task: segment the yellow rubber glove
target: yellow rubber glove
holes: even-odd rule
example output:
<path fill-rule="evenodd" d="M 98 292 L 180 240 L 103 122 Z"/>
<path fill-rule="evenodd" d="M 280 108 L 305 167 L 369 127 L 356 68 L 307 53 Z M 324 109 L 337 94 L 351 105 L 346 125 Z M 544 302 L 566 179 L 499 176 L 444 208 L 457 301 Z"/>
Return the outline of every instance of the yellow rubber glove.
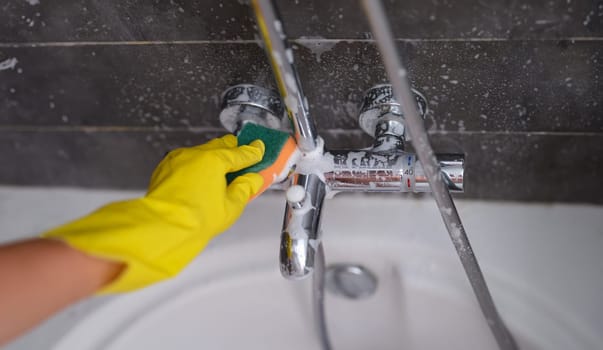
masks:
<path fill-rule="evenodd" d="M 228 185 L 225 175 L 252 165 L 260 161 L 264 152 L 264 144 L 258 139 L 249 145 L 238 147 L 236 137 L 228 135 L 200 146 L 178 149 L 170 152 L 153 173 L 147 194 L 142 198 L 113 203 L 103 207 L 85 217 L 45 233 L 43 237 L 63 240 L 71 246 L 91 255 L 125 263 L 127 267 L 114 281 L 101 290 L 101 294 L 134 290 L 176 275 L 203 249 L 209 240 L 232 225 L 242 213 L 249 200 L 263 186 L 263 179 L 259 174 L 249 173 L 238 177 Z"/>

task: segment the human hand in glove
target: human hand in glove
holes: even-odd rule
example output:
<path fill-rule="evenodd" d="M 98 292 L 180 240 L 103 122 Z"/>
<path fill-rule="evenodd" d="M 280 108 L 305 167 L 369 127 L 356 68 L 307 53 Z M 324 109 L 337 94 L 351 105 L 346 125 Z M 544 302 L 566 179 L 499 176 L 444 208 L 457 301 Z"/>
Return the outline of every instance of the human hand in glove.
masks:
<path fill-rule="evenodd" d="M 0 314 L 10 316 L 12 307 L 15 313 L 22 313 L 23 309 L 14 309 L 25 304 L 36 313 L 31 321 L 17 322 L 13 319 L 5 320 L 0 315 L 0 330 L 5 328 L 6 334 L 0 331 L 0 344 L 2 339 L 16 334 L 30 325 L 74 301 L 96 292 L 109 293 L 132 291 L 176 275 L 199 254 L 209 240 L 230 227 L 242 213 L 249 200 L 263 186 L 263 177 L 254 173 L 248 173 L 227 184 L 226 174 L 248 167 L 260 161 L 264 153 L 264 144 L 258 140 L 248 145 L 238 146 L 236 137 L 228 135 L 199 146 L 174 150 L 165 157 L 153 173 L 148 190 L 145 197 L 109 204 L 82 218 L 44 233 L 43 238 L 0 247 Z"/>
<path fill-rule="evenodd" d="M 169 153 L 153 173 L 147 194 L 142 198 L 110 204 L 81 219 L 45 233 L 43 237 L 60 239 L 72 247 L 91 255 L 125 263 L 124 271 L 110 284 L 103 289 L 102 293 L 130 291 L 175 275 L 185 267 L 205 246 L 210 239 L 230 227 L 242 213 L 249 200 L 262 186 L 263 180 L 260 175 L 251 173 L 240 176 L 227 186 L 226 174 L 248 167 L 260 161 L 264 152 L 264 146 L 261 140 L 238 148 L 236 136 L 228 135 L 200 146 L 175 150 Z"/>

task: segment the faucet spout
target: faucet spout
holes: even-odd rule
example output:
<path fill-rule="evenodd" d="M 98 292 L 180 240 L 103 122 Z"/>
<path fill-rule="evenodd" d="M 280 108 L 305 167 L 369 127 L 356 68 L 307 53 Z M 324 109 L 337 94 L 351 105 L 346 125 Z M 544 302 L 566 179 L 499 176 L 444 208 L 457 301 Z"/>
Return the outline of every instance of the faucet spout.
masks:
<path fill-rule="evenodd" d="M 279 256 L 281 273 L 285 278 L 295 280 L 302 279 L 310 275 L 314 269 L 315 255 L 321 240 L 320 223 L 322 208 L 326 193 L 326 185 L 316 174 L 307 175 L 297 174 L 291 179 L 292 187 L 301 186 L 305 192 L 305 198 L 300 203 L 288 200 L 285 211 Z"/>
<path fill-rule="evenodd" d="M 294 136 L 298 147 L 302 152 L 309 153 L 324 152 L 313 120 L 309 114 L 308 102 L 304 95 L 294 62 L 293 52 L 289 44 L 281 21 L 272 0 L 252 0 L 251 3 L 256 19 L 275 78 L 279 92 L 285 105 L 286 112 L 294 130 Z M 305 191 L 304 206 L 297 202 L 288 202 L 286 206 L 279 254 L 281 272 L 286 279 L 300 279 L 308 276 L 314 269 L 314 258 L 320 243 L 320 219 L 322 207 L 326 192 L 325 182 L 315 174 L 306 175 L 302 174 L 293 174 L 291 182 L 292 186 L 301 186 Z"/>

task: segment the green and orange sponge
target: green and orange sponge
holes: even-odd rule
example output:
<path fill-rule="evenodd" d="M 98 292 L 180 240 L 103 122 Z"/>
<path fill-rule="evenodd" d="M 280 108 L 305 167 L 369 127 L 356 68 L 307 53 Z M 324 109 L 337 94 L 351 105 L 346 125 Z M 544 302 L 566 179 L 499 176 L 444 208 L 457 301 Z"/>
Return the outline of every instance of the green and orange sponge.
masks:
<path fill-rule="evenodd" d="M 253 166 L 243 169 L 239 171 L 227 174 L 227 178 L 228 184 L 238 176 L 251 172 L 259 173 L 264 179 L 264 184 L 260 190 L 254 197 L 258 196 L 274 183 L 278 183 L 283 181 L 287 178 L 299 157 L 300 153 L 294 140 L 289 133 L 265 127 L 252 123 L 246 123 L 237 136 L 239 146 L 248 144 L 257 139 L 262 140 L 265 146 L 265 152 L 261 161 Z"/>

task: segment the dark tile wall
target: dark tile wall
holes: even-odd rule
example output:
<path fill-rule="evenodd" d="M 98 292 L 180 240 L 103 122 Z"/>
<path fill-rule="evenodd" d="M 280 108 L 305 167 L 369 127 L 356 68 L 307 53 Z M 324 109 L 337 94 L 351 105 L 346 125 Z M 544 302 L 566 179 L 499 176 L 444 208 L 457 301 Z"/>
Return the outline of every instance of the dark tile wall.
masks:
<path fill-rule="evenodd" d="M 168 149 L 200 143 L 225 132 L 217 121 L 219 96 L 229 85 L 246 82 L 269 86 L 273 84 L 271 72 L 261 47 L 256 43 L 253 19 L 243 1 L 125 1 L 7 0 L 0 9 L 0 184 L 76 186 L 118 188 L 143 188 L 154 166 Z M 437 151 L 462 152 L 467 154 L 466 197 L 509 200 L 603 203 L 603 162 L 603 1 L 523 1 L 414 0 L 385 2 L 402 55 L 409 68 L 413 84 L 428 97 L 430 109 L 426 122 Z M 320 132 L 330 148 L 361 147 L 371 141 L 357 127 L 357 105 L 367 87 L 386 81 L 379 57 L 358 4 L 351 1 L 290 1 L 278 1 L 288 31 L 294 40 L 294 50 L 304 88 Z"/>
<path fill-rule="evenodd" d="M 84 0 L 80 1 L 8 0 L 0 8 L 0 41 L 10 42 L 114 41 L 213 40 L 238 40 L 253 39 L 255 35 L 254 22 L 245 1 L 202 0 Z M 391 0 L 384 1 L 394 33 L 398 38 L 431 39 L 470 38 L 533 39 L 577 37 L 591 37 L 603 33 L 600 0 L 525 1 L 509 0 Z M 279 0 L 279 9 L 286 23 L 289 36 L 295 38 L 367 39 L 371 36 L 362 11 L 357 1 L 341 0 L 319 1 Z"/>

